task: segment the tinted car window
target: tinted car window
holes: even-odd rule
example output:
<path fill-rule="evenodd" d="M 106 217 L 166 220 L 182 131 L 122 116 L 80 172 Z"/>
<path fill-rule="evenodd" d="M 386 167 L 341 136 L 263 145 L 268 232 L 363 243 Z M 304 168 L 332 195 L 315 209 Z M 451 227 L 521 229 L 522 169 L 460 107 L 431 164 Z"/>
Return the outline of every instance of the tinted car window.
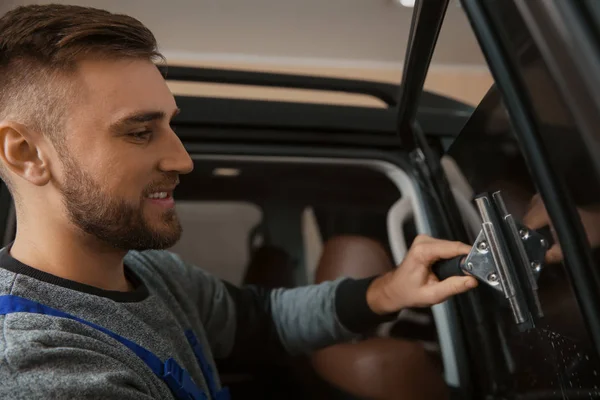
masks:
<path fill-rule="evenodd" d="M 511 393 L 545 393 L 545 397 L 534 398 L 567 398 L 584 395 L 588 398 L 599 396 L 600 364 L 591 342 L 566 270 L 567 266 L 560 258 L 546 263 L 538 282 L 540 299 L 544 315 L 531 331 L 521 332 L 515 325 L 512 313 L 505 299 L 494 294 L 492 289 L 481 286 L 482 309 L 489 321 L 482 335 L 495 336 L 486 338 L 487 343 L 471 343 L 476 350 L 473 362 L 480 371 L 487 369 L 495 376 L 481 376 L 486 391 L 493 391 L 497 385 Z M 535 202 L 537 192 L 515 138 L 506 112 L 496 88 L 492 88 L 472 117 L 461 135 L 449 150 L 449 154 L 456 162 L 473 189 L 474 193 L 501 191 L 509 211 L 519 220 L 537 210 L 543 211 L 543 201 Z M 552 244 L 556 239 L 546 230 L 547 240 Z M 491 342 L 495 349 L 485 349 Z M 582 180 L 581 184 L 590 185 L 589 181 Z"/>
<path fill-rule="evenodd" d="M 501 191 L 509 212 L 518 220 L 526 220 L 542 230 L 551 246 L 538 281 L 539 295 L 544 317 L 537 320 L 535 328 L 524 332 L 516 328 L 508 301 L 483 284 L 474 299 L 477 304 L 463 310 L 468 324 L 477 328 L 469 332 L 473 369 L 478 376 L 477 384 L 487 394 L 509 394 L 518 398 L 545 399 L 600 398 L 600 362 L 590 337 L 569 277 L 569 267 L 560 255 L 560 245 L 551 229 L 552 224 L 544 213 L 544 204 L 537 196 L 537 190 L 513 130 L 510 119 L 498 90 L 492 87 L 447 153 L 456 163 L 476 194 Z M 486 5 L 501 34 L 501 38 L 518 70 L 537 126 L 542 137 L 543 145 L 553 167 L 563 181 L 578 210 L 596 267 L 600 268 L 600 180 L 591 158 L 600 154 L 590 154 L 574 124 L 573 120 L 524 24 L 510 0 L 485 0 Z"/>
<path fill-rule="evenodd" d="M 492 373 L 479 376 L 485 391 L 514 393 L 530 398 L 600 398 L 600 363 L 591 341 L 574 292 L 569 280 L 568 266 L 562 259 L 557 247 L 552 247 L 538 281 L 540 299 L 544 315 L 533 329 L 522 333 L 513 323 L 513 316 L 504 299 L 492 296 L 485 286 L 481 288 L 482 310 L 488 322 L 473 343 L 475 368 Z M 507 6 L 512 2 L 490 0 L 486 2 L 494 12 L 495 21 L 501 29 L 504 41 L 518 66 L 545 148 L 556 171 L 560 174 L 577 206 L 593 254 L 596 267 L 600 267 L 600 182 L 589 154 L 540 56 L 516 11 Z M 492 87 L 448 153 L 456 162 L 476 193 L 501 191 L 507 204 L 508 211 L 518 219 L 537 220 L 535 228 L 553 226 L 544 214 L 544 203 L 536 197 L 537 191 L 521 152 L 504 105 L 497 89 Z M 549 228 L 545 233 L 551 245 L 556 239 Z"/>

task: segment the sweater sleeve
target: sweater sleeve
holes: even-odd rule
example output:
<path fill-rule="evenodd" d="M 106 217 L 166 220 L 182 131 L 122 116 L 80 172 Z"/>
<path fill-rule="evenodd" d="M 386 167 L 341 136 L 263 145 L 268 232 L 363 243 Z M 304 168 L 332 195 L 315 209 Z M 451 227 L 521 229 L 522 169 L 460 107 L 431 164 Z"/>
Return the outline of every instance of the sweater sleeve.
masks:
<path fill-rule="evenodd" d="M 180 266 L 176 269 L 186 271 L 177 278 L 183 281 L 182 287 L 186 292 L 177 297 L 194 299 L 215 358 L 220 359 L 267 359 L 282 352 L 292 355 L 307 353 L 324 347 L 356 338 L 394 316 L 380 316 L 371 311 L 366 302 L 366 291 L 373 278 L 357 280 L 347 278 L 289 289 L 267 289 L 252 285 L 238 287 L 223 281 L 196 266 L 185 264 L 178 256 L 171 254 L 172 259 Z"/>

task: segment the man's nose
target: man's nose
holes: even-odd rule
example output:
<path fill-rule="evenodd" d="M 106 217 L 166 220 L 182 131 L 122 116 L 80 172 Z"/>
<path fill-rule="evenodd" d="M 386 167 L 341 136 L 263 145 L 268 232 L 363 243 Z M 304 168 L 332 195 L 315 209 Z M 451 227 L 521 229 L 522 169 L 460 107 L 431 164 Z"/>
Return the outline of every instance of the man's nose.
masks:
<path fill-rule="evenodd" d="M 169 143 L 165 148 L 166 152 L 159 165 L 159 170 L 166 172 L 176 172 L 180 174 L 187 174 L 193 171 L 194 166 L 193 161 L 178 136 L 172 131 L 169 136 Z"/>

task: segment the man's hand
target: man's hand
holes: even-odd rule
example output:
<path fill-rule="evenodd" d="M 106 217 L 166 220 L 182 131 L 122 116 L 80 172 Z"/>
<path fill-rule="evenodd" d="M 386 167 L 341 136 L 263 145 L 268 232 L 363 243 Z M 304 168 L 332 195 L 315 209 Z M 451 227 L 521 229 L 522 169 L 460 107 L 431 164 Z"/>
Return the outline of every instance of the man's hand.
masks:
<path fill-rule="evenodd" d="M 549 225 L 555 243 L 546 253 L 545 262 L 551 264 L 563 261 L 563 254 L 543 201 L 538 193 L 533 197 L 530 203 L 529 208 L 523 219 L 523 224 L 530 229 L 536 230 Z M 591 247 L 594 248 L 600 246 L 600 207 L 596 206 L 589 207 L 582 207 L 578 208 L 579 215 Z"/>
<path fill-rule="evenodd" d="M 523 218 L 522 223 L 530 229 L 536 230 L 549 225 L 551 233 L 554 239 L 555 244 L 546 252 L 545 258 L 545 262 L 551 264 L 560 262 L 564 258 L 553 227 L 551 223 L 544 204 L 539 194 L 535 194 L 530 201 L 529 207 Z"/>
<path fill-rule="evenodd" d="M 403 262 L 395 270 L 375 279 L 367 291 L 367 301 L 371 309 L 378 314 L 384 314 L 397 312 L 404 308 L 417 307 L 425 307 L 440 303 L 454 295 L 465 292 L 477 286 L 478 282 L 474 277 L 466 276 L 456 276 L 440 281 L 431 270 L 431 266 L 437 261 L 468 254 L 471 247 L 463 243 L 436 239 L 420 234 L 414 241 Z"/>

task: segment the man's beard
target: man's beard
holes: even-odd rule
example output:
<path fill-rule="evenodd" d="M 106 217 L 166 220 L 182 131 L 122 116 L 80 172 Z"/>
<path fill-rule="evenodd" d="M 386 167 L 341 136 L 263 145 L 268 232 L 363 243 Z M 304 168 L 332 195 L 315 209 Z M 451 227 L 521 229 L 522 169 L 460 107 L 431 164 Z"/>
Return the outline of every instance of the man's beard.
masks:
<path fill-rule="evenodd" d="M 127 251 L 132 250 L 166 249 L 171 247 L 181 238 L 182 228 L 176 214 L 175 209 L 170 209 L 162 214 L 161 228 L 155 228 L 151 227 L 144 215 L 143 203 L 145 196 L 151 192 L 152 188 L 161 185 L 171 185 L 175 183 L 176 177 L 167 178 L 150 186 L 147 192 L 140 195 L 140 202 L 136 205 L 130 204 L 123 199 L 119 199 L 106 193 L 102 188 L 92 177 L 77 166 L 76 162 L 68 156 L 62 158 L 65 171 L 65 178 L 61 186 L 64 204 L 71 222 L 85 233 L 92 235 L 111 246 L 118 249 Z"/>

